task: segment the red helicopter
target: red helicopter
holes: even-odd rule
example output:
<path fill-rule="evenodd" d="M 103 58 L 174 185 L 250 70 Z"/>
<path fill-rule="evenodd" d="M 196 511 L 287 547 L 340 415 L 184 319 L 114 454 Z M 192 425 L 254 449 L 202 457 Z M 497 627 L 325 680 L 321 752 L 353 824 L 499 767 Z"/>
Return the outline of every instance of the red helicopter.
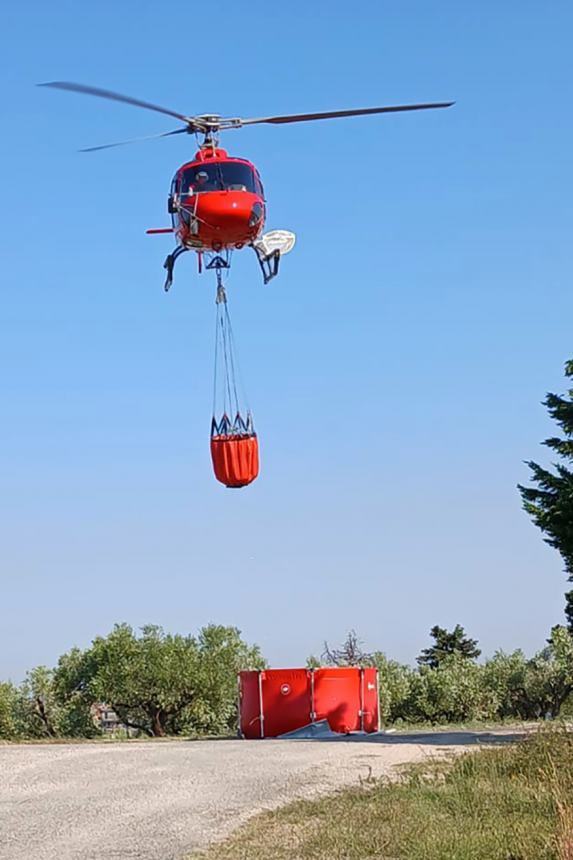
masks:
<path fill-rule="evenodd" d="M 231 157 L 218 144 L 219 132 L 261 123 L 280 124 L 325 119 L 451 107 L 454 102 L 426 103 L 253 118 L 227 118 L 216 115 L 190 116 L 144 101 L 103 89 L 71 82 L 58 81 L 38 85 L 85 94 L 133 105 L 174 117 L 183 123 L 183 127 L 156 135 L 79 150 L 85 152 L 96 151 L 133 142 L 184 133 L 202 135 L 198 152 L 193 159 L 180 167 L 173 178 L 168 199 L 168 211 L 172 218 L 172 227 L 148 230 L 149 234 L 174 233 L 178 245 L 163 263 L 167 273 L 164 287 L 166 291 L 171 287 L 175 260 L 186 251 L 195 251 L 198 256 L 198 269 L 202 272 L 204 255 L 207 259 L 206 269 L 216 269 L 218 290 L 222 290 L 221 270 L 229 268 L 231 252 L 248 246 L 254 250 L 261 267 L 265 285 L 278 274 L 280 257 L 292 249 L 295 241 L 294 233 L 278 230 L 263 235 L 266 212 L 266 203 L 262 183 L 256 167 L 246 159 Z"/>
<path fill-rule="evenodd" d="M 156 105 L 107 90 L 70 82 L 49 82 L 41 85 L 126 103 L 174 117 L 183 123 L 182 127 L 150 137 L 164 137 L 184 133 L 200 135 L 199 148 L 193 159 L 179 167 L 173 179 L 168 200 L 168 211 L 172 217 L 172 227 L 146 231 L 150 233 L 174 233 L 177 245 L 163 263 L 167 273 L 164 287 L 167 292 L 172 284 L 174 264 L 179 256 L 187 251 L 195 251 L 198 256 L 198 269 L 202 272 L 204 256 L 207 260 L 205 268 L 215 270 L 217 279 L 217 313 L 213 416 L 211 426 L 211 455 L 216 478 L 227 487 L 242 488 L 256 479 L 259 469 L 259 448 L 251 412 L 238 395 L 234 342 L 222 272 L 229 268 L 232 251 L 248 247 L 255 251 L 266 284 L 278 274 L 280 258 L 291 250 L 295 242 L 294 234 L 281 229 L 263 235 L 266 212 L 264 191 L 257 168 L 246 159 L 231 157 L 218 145 L 219 132 L 261 123 L 280 124 L 334 118 L 450 107 L 454 102 L 415 104 L 244 119 L 210 115 L 188 116 Z M 85 152 L 99 150 L 132 142 L 125 141 L 81 150 Z"/>

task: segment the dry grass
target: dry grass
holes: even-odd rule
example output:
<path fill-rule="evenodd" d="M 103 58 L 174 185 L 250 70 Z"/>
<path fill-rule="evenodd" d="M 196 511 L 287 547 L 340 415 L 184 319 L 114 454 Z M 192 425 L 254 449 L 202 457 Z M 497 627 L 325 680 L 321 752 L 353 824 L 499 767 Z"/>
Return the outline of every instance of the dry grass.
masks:
<path fill-rule="evenodd" d="M 257 817 L 226 842 L 200 855 L 205 860 L 371 860 L 573 860 L 573 734 L 564 729 L 539 732 L 517 744 L 468 753 L 448 762 L 432 762 L 408 769 L 397 783 L 382 782 L 357 787 L 320 800 L 300 802 Z"/>

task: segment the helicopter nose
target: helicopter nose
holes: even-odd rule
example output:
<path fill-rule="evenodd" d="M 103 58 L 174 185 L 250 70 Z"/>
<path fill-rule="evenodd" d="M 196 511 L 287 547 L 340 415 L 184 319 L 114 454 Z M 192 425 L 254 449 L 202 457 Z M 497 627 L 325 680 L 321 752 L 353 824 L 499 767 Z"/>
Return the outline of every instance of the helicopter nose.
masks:
<path fill-rule="evenodd" d="M 254 204 L 258 202 L 256 195 L 246 192 L 231 192 L 223 191 L 205 194 L 200 201 L 198 214 L 206 221 L 214 225 L 218 225 L 222 228 L 236 226 L 240 224 L 248 225 Z"/>
<path fill-rule="evenodd" d="M 263 205 L 259 197 L 255 194 L 243 191 L 224 191 L 206 193 L 200 196 L 197 209 L 197 215 L 212 238 L 213 245 L 240 245 L 253 240 L 259 231 L 264 215 Z"/>

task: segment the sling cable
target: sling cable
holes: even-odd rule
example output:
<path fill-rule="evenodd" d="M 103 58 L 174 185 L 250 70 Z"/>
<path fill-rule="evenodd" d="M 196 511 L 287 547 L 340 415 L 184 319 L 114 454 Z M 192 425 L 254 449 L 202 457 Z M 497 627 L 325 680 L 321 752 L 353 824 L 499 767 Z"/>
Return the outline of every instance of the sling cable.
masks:
<path fill-rule="evenodd" d="M 244 487 L 255 480 L 259 471 L 258 439 L 254 428 L 253 417 L 241 384 L 240 372 L 237 360 L 232 327 L 228 309 L 226 292 L 218 269 L 216 328 L 214 374 L 213 411 L 210 446 L 214 473 L 218 481 L 230 488 Z"/>

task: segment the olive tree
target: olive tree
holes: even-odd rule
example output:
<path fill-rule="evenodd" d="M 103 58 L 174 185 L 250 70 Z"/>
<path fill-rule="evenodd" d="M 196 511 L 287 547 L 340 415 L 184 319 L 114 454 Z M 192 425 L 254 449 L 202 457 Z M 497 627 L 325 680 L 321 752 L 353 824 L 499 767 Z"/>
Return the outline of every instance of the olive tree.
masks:
<path fill-rule="evenodd" d="M 196 695 L 198 670 L 198 646 L 195 637 L 167 634 L 157 625 L 144 626 L 139 637 L 128 624 L 119 624 L 105 637 L 97 637 L 85 657 L 84 667 L 87 673 L 85 681 L 94 701 L 102 701 L 111 706 L 123 724 L 151 736 L 162 736 L 168 733 L 173 720 L 192 703 Z"/>
<path fill-rule="evenodd" d="M 259 649 L 244 642 L 237 628 L 209 624 L 196 635 L 166 634 L 160 626 L 146 625 L 138 635 L 128 624 L 118 624 L 106 637 L 97 637 L 86 651 L 73 650 L 60 659 L 56 673 L 56 685 L 59 696 L 67 702 L 67 720 L 72 727 L 85 726 L 85 719 L 93 704 L 103 702 L 114 710 L 122 724 L 150 736 L 157 737 L 184 732 L 227 732 L 236 720 L 237 692 L 237 673 L 242 669 L 264 668 L 265 664 Z"/>

